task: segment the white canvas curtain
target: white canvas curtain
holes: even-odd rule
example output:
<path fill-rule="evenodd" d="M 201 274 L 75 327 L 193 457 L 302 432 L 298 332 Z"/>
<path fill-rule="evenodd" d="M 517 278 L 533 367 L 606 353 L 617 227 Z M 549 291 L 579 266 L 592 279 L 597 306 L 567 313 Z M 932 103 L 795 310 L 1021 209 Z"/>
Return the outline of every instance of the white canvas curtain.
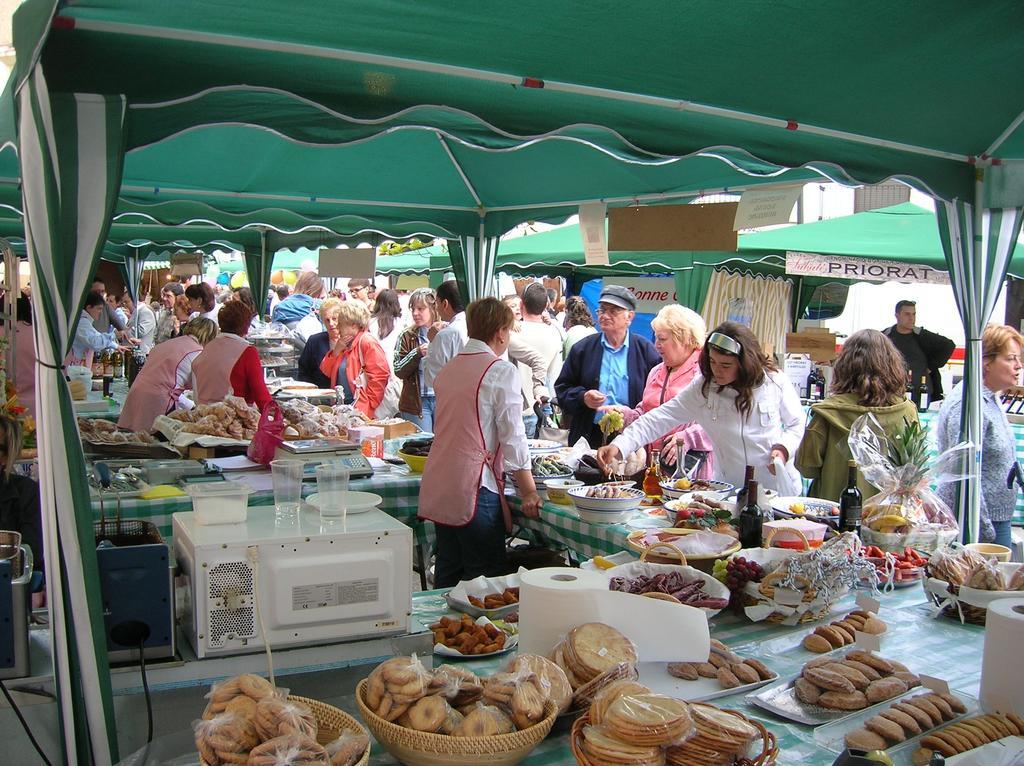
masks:
<path fill-rule="evenodd" d="M 1007 272 L 1010 259 L 1021 229 L 1022 207 L 986 209 L 957 200 L 952 202 L 937 202 L 936 209 L 940 237 L 951 276 L 952 288 L 965 330 L 966 350 L 964 369 L 963 400 L 960 438 L 980 446 L 982 438 L 982 333 L 991 316 Z M 980 486 L 977 480 L 961 481 L 958 499 L 958 516 L 965 542 L 978 541 L 980 522 Z M 976 475 L 980 477 L 980 450 L 975 449 L 972 457 Z M 978 205 L 982 203 L 983 195 L 978 193 Z"/>
<path fill-rule="evenodd" d="M 783 350 L 788 329 L 792 286 L 790 282 L 772 277 L 757 276 L 736 272 L 716 270 L 711 277 L 702 313 L 709 331 L 730 317 L 730 301 L 748 299 L 752 310 L 750 327 L 764 348 L 773 352 Z"/>
<path fill-rule="evenodd" d="M 65 763 L 106 765 L 116 760 L 117 746 L 96 560 L 91 506 L 80 439 L 62 364 L 72 342 L 84 299 L 109 228 L 113 206 L 120 184 L 123 156 L 121 141 L 125 110 L 124 98 L 86 94 L 50 94 L 39 64 L 18 91 L 20 156 L 27 251 L 34 271 L 32 296 L 37 350 L 36 381 L 40 487 L 54 663 Z"/>

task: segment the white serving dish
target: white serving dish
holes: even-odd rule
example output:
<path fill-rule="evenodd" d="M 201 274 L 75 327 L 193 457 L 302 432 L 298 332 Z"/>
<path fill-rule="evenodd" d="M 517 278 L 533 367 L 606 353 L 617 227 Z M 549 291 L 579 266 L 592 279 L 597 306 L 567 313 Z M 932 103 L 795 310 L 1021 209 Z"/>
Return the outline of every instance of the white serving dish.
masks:
<path fill-rule="evenodd" d="M 659 483 L 662 490 L 663 499 L 683 499 L 695 494 L 700 494 L 709 496 L 715 499 L 721 499 L 735 488 L 734 486 L 725 482 L 714 480 L 706 480 L 706 484 L 711 485 L 705 489 L 685 489 L 687 490 L 676 489 L 673 481 L 666 481 Z"/>
<path fill-rule="evenodd" d="M 248 485 L 235 481 L 207 482 L 195 484 L 187 484 L 183 489 L 191 497 L 196 523 L 200 525 L 210 525 L 244 523 L 247 519 L 247 502 L 252 490 Z"/>
<path fill-rule="evenodd" d="M 617 524 L 622 523 L 633 517 L 636 512 L 635 508 L 623 511 L 599 511 L 589 510 L 577 507 L 576 511 L 581 520 L 593 524 Z"/>
<path fill-rule="evenodd" d="M 570 505 L 572 501 L 567 491 L 572 488 L 577 488 L 585 485 L 581 480 L 568 479 L 548 479 L 545 485 L 545 488 L 548 500 L 557 504 L 564 505 Z"/>
<path fill-rule="evenodd" d="M 645 496 L 643 490 L 628 488 L 621 488 L 621 491 L 626 493 L 626 497 L 610 498 L 603 498 L 587 497 L 587 492 L 592 488 L 584 486 L 569 489 L 568 493 L 572 499 L 578 511 L 613 512 L 636 512 Z"/>

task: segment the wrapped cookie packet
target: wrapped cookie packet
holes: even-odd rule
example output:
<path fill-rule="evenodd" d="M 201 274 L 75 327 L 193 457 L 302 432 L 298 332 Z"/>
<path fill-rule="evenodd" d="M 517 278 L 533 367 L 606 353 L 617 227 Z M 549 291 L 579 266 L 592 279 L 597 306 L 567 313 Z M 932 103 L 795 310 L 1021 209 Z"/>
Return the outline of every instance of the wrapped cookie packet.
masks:
<path fill-rule="evenodd" d="M 252 749 L 249 755 L 248 764 L 252 766 L 332 766 L 326 749 L 315 740 L 298 734 L 290 734 L 268 740 Z"/>
<path fill-rule="evenodd" d="M 223 763 L 237 763 L 239 758 L 249 753 L 261 740 L 252 721 L 243 714 L 235 712 L 223 712 L 206 719 L 200 719 L 193 722 L 193 728 L 196 746 L 202 760 L 209 766 L 219 766 Z"/>
<path fill-rule="evenodd" d="M 331 766 L 352 766 L 360 760 L 370 745 L 369 737 L 364 733 L 344 729 L 339 737 L 324 746 Z"/>

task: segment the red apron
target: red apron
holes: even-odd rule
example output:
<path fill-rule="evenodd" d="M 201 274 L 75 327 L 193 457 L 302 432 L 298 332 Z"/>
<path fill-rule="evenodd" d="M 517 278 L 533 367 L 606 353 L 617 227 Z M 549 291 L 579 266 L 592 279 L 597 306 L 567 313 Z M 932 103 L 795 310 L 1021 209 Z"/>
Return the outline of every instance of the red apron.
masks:
<path fill-rule="evenodd" d="M 240 356 L 250 346 L 245 340 L 235 335 L 220 334 L 208 343 L 201 353 L 193 362 L 194 389 L 193 393 L 196 404 L 205 404 L 221 402 L 229 395 L 233 393 L 230 380 L 231 373 Z"/>
<path fill-rule="evenodd" d="M 124 404 L 118 423 L 119 427 L 134 431 L 150 431 L 155 419 L 172 409 L 183 390 L 177 383 L 177 370 L 182 361 L 190 354 L 204 349 L 193 336 L 184 335 L 163 342 L 153 347 L 139 375 L 133 383 Z"/>
<path fill-rule="evenodd" d="M 436 399 L 434 439 L 424 471 L 419 496 L 419 518 L 454 527 L 466 526 L 476 514 L 477 498 L 484 470 L 492 470 L 497 484 L 507 531 L 511 531 L 511 516 L 503 496 L 503 457 L 500 443 L 495 453 L 487 450 L 479 412 L 479 392 L 484 375 L 499 359 L 491 353 L 460 353 L 444 366 L 433 382 Z"/>

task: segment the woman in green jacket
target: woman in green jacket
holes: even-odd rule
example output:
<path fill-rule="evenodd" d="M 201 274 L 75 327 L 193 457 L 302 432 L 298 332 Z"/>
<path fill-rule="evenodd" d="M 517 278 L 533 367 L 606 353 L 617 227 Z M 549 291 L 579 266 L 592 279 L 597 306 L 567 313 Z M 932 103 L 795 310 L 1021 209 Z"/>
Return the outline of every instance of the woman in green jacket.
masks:
<path fill-rule="evenodd" d="M 875 330 L 860 330 L 848 338 L 833 365 L 833 377 L 827 398 L 811 407 L 812 415 L 795 458 L 795 465 L 803 476 L 812 480 L 808 496 L 837 501 L 848 480 L 848 462 L 851 458 L 848 442 L 850 428 L 857 417 L 872 412 L 883 429 L 885 436 L 890 439 L 903 429 L 905 422 L 918 422 L 916 406 L 905 398 L 906 382 L 906 367 L 902 356 L 885 334 Z M 879 489 L 872 486 L 858 472 L 858 485 L 865 499 L 877 493 Z"/>

